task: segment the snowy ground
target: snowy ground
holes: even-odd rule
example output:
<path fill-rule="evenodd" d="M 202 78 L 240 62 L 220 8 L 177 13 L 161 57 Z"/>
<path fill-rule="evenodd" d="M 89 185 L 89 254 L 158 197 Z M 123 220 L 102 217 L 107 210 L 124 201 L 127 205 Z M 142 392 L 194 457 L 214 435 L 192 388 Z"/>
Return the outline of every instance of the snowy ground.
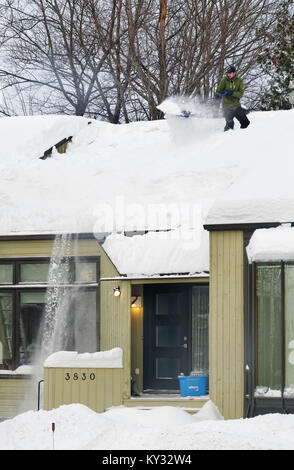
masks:
<path fill-rule="evenodd" d="M 0 423 L 0 450 L 80 450 L 163 450 L 281 450 L 294 450 L 294 415 L 269 414 L 248 419 L 223 420 L 212 402 L 208 401 L 198 414 L 192 415 L 179 408 L 166 406 L 145 410 L 135 408 L 115 407 L 103 413 L 97 413 L 80 404 L 65 405 L 50 411 L 28 411 L 12 419 Z M 52 423 L 56 423 L 53 437 Z"/>

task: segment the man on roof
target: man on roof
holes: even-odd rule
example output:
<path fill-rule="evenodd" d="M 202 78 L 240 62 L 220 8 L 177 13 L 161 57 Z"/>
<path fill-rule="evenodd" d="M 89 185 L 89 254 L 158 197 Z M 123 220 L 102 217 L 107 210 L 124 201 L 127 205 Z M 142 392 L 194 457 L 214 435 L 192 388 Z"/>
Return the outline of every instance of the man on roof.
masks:
<path fill-rule="evenodd" d="M 251 122 L 248 119 L 244 110 L 241 106 L 240 101 L 244 93 L 244 87 L 243 80 L 237 76 L 236 69 L 234 66 L 230 66 L 226 71 L 226 76 L 222 78 L 216 90 L 215 95 L 215 99 L 222 99 L 222 103 L 223 113 L 226 123 L 224 131 L 234 128 L 234 117 L 240 122 L 240 128 L 247 128 Z"/>

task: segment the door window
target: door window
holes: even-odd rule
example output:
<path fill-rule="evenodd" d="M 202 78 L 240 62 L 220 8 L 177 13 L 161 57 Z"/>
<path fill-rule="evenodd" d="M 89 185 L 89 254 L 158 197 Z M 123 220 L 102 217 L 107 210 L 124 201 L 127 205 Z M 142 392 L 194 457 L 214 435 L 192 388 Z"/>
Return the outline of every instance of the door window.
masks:
<path fill-rule="evenodd" d="M 172 380 L 176 377 L 180 375 L 181 370 L 180 369 L 180 359 L 176 358 L 157 357 L 156 360 L 156 379 Z"/>
<path fill-rule="evenodd" d="M 208 330 L 209 306 L 209 286 L 193 286 L 192 289 L 192 371 L 203 373 L 208 373 L 209 367 L 209 353 Z"/>

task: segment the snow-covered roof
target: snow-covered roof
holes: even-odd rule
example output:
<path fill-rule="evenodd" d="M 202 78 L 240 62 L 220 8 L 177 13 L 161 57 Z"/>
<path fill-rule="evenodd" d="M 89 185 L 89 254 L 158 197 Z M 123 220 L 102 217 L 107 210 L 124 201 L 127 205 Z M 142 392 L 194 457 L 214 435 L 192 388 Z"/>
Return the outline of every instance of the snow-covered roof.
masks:
<path fill-rule="evenodd" d="M 263 112 L 253 114 L 251 119 L 252 123 L 245 132 L 232 133 L 227 152 L 236 154 L 236 158 L 239 162 L 240 174 L 214 203 L 206 219 L 206 225 L 225 224 L 260 223 L 289 222 L 294 221 L 294 188 L 293 181 L 294 159 L 293 131 L 294 125 L 294 110 L 285 111 Z"/>
<path fill-rule="evenodd" d="M 294 192 L 292 181 L 292 137 L 294 118 L 294 110 L 289 111 L 253 113 L 249 115 L 252 124 L 245 130 L 240 130 L 237 122 L 234 131 L 223 133 L 223 118 L 194 118 L 186 119 L 169 118 L 165 120 L 116 125 L 74 116 L 35 116 L 0 118 L 1 153 L 0 162 L 1 183 L 0 192 L 0 235 L 72 233 L 110 233 L 103 246 L 122 274 L 198 273 L 208 270 L 208 234 L 203 228 L 204 224 L 255 222 L 286 222 L 294 220 Z M 64 138 L 73 136 L 64 155 L 53 150 L 52 158 L 40 159 L 46 150 Z M 128 238 L 116 234 L 126 231 L 143 232 Z M 192 233 L 194 238 L 193 244 L 186 241 Z"/>
<path fill-rule="evenodd" d="M 205 277 L 205 272 L 209 272 L 209 239 L 208 232 L 196 230 L 183 230 L 178 229 L 170 231 L 154 232 L 149 232 L 143 235 L 135 235 L 131 237 L 120 234 L 113 234 L 107 237 L 102 246 L 120 273 L 129 277 L 142 276 L 151 276 L 155 274 L 161 275 L 166 274 L 189 274 L 202 273 Z"/>

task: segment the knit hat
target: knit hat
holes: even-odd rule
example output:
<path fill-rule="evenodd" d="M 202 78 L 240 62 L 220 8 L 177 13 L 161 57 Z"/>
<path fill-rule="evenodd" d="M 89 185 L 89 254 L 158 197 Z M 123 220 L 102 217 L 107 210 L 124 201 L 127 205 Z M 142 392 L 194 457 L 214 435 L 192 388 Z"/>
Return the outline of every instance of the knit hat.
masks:
<path fill-rule="evenodd" d="M 233 66 L 229 66 L 227 70 L 226 69 L 226 74 L 233 73 L 237 72 L 236 71 L 236 68 Z"/>

